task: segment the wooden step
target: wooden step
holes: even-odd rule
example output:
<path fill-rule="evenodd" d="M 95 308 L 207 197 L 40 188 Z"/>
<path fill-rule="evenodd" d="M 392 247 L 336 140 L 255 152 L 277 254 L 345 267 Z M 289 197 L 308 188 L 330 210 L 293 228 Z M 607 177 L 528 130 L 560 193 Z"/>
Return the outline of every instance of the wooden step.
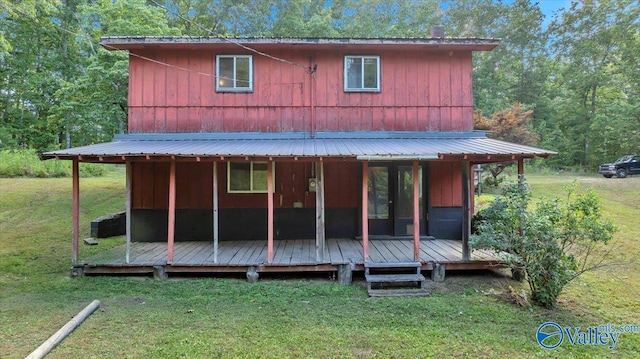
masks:
<path fill-rule="evenodd" d="M 405 288 L 401 289 L 369 289 L 368 292 L 370 297 L 396 297 L 419 296 L 428 296 L 429 292 L 425 289 L 421 288 Z"/>
<path fill-rule="evenodd" d="M 365 268 L 419 268 L 423 265 L 419 262 L 365 262 L 364 265 Z"/>
<path fill-rule="evenodd" d="M 425 277 L 421 274 L 367 274 L 365 275 L 367 283 L 389 283 L 412 282 L 421 282 L 425 281 Z"/>

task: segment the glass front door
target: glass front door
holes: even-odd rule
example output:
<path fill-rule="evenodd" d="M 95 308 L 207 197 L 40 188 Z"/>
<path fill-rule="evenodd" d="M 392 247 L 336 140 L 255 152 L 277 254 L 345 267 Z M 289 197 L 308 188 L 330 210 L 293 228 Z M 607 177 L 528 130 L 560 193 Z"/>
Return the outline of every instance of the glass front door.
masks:
<path fill-rule="evenodd" d="M 368 167 L 368 207 L 369 233 L 373 235 L 393 235 L 404 236 L 413 234 L 413 174 L 411 165 L 387 164 L 373 164 Z M 419 186 L 420 224 L 422 233 L 426 233 L 424 217 L 423 180 L 422 165 L 419 169 Z"/>

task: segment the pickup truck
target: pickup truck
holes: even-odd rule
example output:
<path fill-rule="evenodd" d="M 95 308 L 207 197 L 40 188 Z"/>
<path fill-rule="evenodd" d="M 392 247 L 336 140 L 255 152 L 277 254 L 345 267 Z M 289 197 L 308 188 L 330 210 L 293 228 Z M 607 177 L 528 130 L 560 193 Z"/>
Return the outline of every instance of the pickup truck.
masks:
<path fill-rule="evenodd" d="M 607 178 L 612 178 L 614 175 L 619 178 L 624 178 L 629 175 L 640 174 L 640 155 L 627 155 L 617 159 L 614 163 L 600 164 L 598 173 L 602 175 Z"/>

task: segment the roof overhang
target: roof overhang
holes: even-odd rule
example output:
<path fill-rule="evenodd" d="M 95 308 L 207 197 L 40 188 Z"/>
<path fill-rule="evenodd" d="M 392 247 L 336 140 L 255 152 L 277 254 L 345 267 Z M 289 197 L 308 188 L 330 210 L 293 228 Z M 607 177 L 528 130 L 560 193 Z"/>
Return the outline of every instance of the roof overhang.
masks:
<path fill-rule="evenodd" d="M 500 40 L 496 39 L 474 38 L 324 38 L 263 38 L 190 37 L 125 36 L 127 37 L 105 37 L 100 39 L 100 44 L 108 50 L 127 50 L 131 51 L 148 50 L 161 50 L 170 49 L 185 50 L 236 49 L 240 47 L 249 47 L 254 50 L 327 50 L 331 49 L 336 50 L 344 49 L 349 50 L 359 49 L 376 50 L 416 50 L 449 51 L 459 50 L 464 51 L 490 51 L 498 45 Z"/>
<path fill-rule="evenodd" d="M 85 146 L 42 153 L 39 157 L 44 160 L 52 158 L 85 162 L 121 163 L 129 161 L 214 161 L 239 159 L 246 160 L 266 160 L 264 159 L 303 161 L 331 160 L 350 161 L 464 160 L 479 163 L 514 161 L 518 159 L 538 157 L 545 158 L 556 152 L 487 138 L 483 132 L 367 132 L 325 133 L 321 132 L 311 138 L 308 133 L 192 133 L 170 134 L 134 134 L 117 136 L 113 142 Z"/>

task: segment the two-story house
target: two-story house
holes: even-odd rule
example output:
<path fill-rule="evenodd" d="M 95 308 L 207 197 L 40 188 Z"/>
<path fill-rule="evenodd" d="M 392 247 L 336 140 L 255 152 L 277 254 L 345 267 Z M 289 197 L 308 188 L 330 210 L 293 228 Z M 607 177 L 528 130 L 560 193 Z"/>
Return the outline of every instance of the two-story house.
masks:
<path fill-rule="evenodd" d="M 44 153 L 41 157 L 73 160 L 73 265 L 85 273 L 131 272 L 157 269 L 168 272 L 265 271 L 333 270 L 345 264 L 358 271 L 365 262 L 419 262 L 426 271 L 441 263 L 451 269 L 483 268 L 496 262 L 488 253 L 471 253 L 468 244 L 473 203 L 472 166 L 483 163 L 515 161 L 522 175 L 524 158 L 547 157 L 553 152 L 491 139 L 473 129 L 472 51 L 490 51 L 499 44 L 498 39 L 448 38 L 432 34 L 432 38 L 404 39 L 112 37 L 100 40 L 106 49 L 129 52 L 130 70 L 127 135 L 118 135 L 113 142 Z M 126 164 L 126 189 L 127 237 L 119 258 L 106 263 L 82 262 L 78 260 L 79 162 Z"/>

